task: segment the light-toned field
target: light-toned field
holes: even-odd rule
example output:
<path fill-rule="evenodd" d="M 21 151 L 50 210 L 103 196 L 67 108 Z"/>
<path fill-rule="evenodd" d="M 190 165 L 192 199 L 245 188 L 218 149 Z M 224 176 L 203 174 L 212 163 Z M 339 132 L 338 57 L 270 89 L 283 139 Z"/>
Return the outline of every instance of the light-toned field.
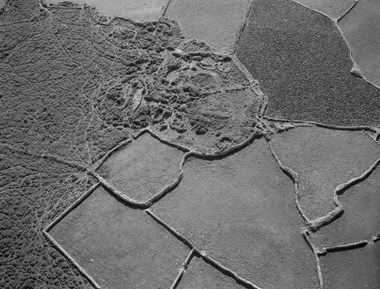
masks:
<path fill-rule="evenodd" d="M 244 287 L 236 282 L 234 279 L 222 273 L 219 269 L 214 267 L 198 257 L 194 257 L 191 261 L 189 267 L 183 277 L 177 288 L 180 289 L 200 288 L 217 289 L 221 288 L 226 289 L 243 289 Z"/>
<path fill-rule="evenodd" d="M 365 134 L 361 132 L 335 131 L 318 128 L 298 128 L 275 136 L 272 142 L 274 150 L 285 165 L 291 168 L 298 173 L 300 185 L 300 203 L 309 219 L 314 219 L 324 216 L 335 208 L 334 199 L 334 191 L 338 185 L 344 183 L 366 171 L 380 156 L 380 146 L 375 143 Z M 347 192 L 348 198 L 351 193 Z"/>
<path fill-rule="evenodd" d="M 136 140 L 117 151 L 109 157 L 99 170 L 100 174 L 110 183 L 123 193 L 138 201 L 146 201 L 163 190 L 179 177 L 180 172 L 180 167 L 184 152 L 178 149 L 162 143 L 153 137 L 149 133 L 145 133 Z"/>
<path fill-rule="evenodd" d="M 343 194 L 340 199 L 345 209 L 345 213 L 337 220 L 328 226 L 322 228 L 315 236 L 315 243 L 325 247 L 334 246 L 341 244 L 347 244 L 357 242 L 364 239 L 366 240 L 370 240 L 376 232 L 380 232 L 380 212 L 379 208 L 380 200 L 380 193 L 379 195 L 380 186 L 379 182 L 380 178 L 380 170 L 376 169 L 365 182 L 358 184 Z"/>
<path fill-rule="evenodd" d="M 380 87 L 380 38 L 379 34 L 380 26 L 380 2 L 375 0 L 365 0 L 363 1 L 358 1 L 357 5 L 339 22 L 339 26 L 342 30 L 343 34 L 348 41 L 353 58 L 360 68 L 365 77 L 370 81 L 379 87 Z"/>
<path fill-rule="evenodd" d="M 85 4 L 90 5 L 96 7 L 97 11 L 104 15 L 111 16 L 119 16 L 139 21 L 155 21 L 159 19 L 162 14 L 168 0 L 137 0 L 139 1 L 131 0 L 106 0 L 108 1 L 100 0 L 75 0 L 71 2 L 81 5 Z M 58 0 L 46 0 L 47 3 L 56 4 L 64 1 Z"/>
<path fill-rule="evenodd" d="M 154 213 L 194 243 L 196 247 L 203 251 L 247 280 L 263 288 L 319 288 L 314 256 L 305 242 L 300 232 L 303 222 L 294 203 L 295 195 L 293 183 L 281 170 L 271 154 L 269 146 L 265 139 L 257 139 L 250 145 L 227 156 L 215 159 L 189 158 L 184 167 L 184 178 L 176 189 L 152 207 Z"/>
<path fill-rule="evenodd" d="M 380 287 L 380 266 L 378 265 L 380 262 L 380 243 L 378 242 L 362 248 L 341 252 L 333 252 L 321 258 L 322 272 L 325 277 L 325 284 L 324 288 L 328 289 L 345 288 L 349 289 L 364 288 L 369 288 L 374 289 Z"/>
<path fill-rule="evenodd" d="M 168 232 L 157 224 L 144 212 L 127 207 L 103 188 L 99 187 L 60 222 L 48 232 L 103 288 L 118 289 L 127 288 L 169 288 L 178 271 L 189 252 L 185 246 Z"/>
<path fill-rule="evenodd" d="M 355 0 L 295 0 L 295 2 L 299 3 L 309 8 L 320 12 L 326 15 L 335 20 L 342 16 L 348 9 L 350 9 L 355 2 Z"/>
<path fill-rule="evenodd" d="M 223 0 L 211 0 L 207 1 L 199 0 L 173 0 L 168 9 L 166 15 L 171 18 L 177 20 L 180 24 L 184 34 L 189 37 L 205 41 L 220 50 L 225 51 L 231 51 L 237 39 L 237 35 L 242 27 L 249 5 L 249 0 L 237 0 L 233 1 Z"/>

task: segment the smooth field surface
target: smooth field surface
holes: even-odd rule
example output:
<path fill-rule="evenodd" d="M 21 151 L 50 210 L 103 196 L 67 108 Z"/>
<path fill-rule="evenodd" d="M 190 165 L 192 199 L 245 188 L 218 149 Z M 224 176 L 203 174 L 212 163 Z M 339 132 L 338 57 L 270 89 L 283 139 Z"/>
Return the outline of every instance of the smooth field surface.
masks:
<path fill-rule="evenodd" d="M 81 5 L 85 4 L 90 5 L 96 7 L 97 11 L 104 15 L 109 16 L 119 16 L 139 21 L 157 21 L 161 16 L 163 12 L 167 2 L 167 0 L 137 0 L 139 1 L 131 0 L 109 0 L 105 1 L 101 0 L 74 0 L 70 2 L 72 2 Z M 53 4 L 57 4 L 64 1 L 58 0 L 48 0 L 45 2 Z"/>
<path fill-rule="evenodd" d="M 353 289 L 361 288 L 372 289 L 380 288 L 380 243 L 377 242 L 360 249 L 350 250 L 342 252 L 337 252 L 331 253 L 325 256 L 321 257 L 321 262 L 322 272 L 324 275 L 324 284 L 326 289 L 334 289 L 338 288 Z"/>
<path fill-rule="evenodd" d="M 380 87 L 380 18 L 380 2 L 376 0 L 360 0 L 357 4 L 338 24 L 347 40 L 354 59 L 367 79 L 379 87 Z"/>
<path fill-rule="evenodd" d="M 129 208 L 109 194 L 105 189 L 99 187 L 76 208 L 72 211 L 49 232 L 54 239 L 103 287 L 108 289 L 135 288 L 169 288 L 176 275 L 178 270 L 189 252 L 185 246 L 142 211 Z"/>
<path fill-rule="evenodd" d="M 359 176 L 371 166 L 377 159 L 380 155 L 380 147 L 364 133 L 330 130 L 318 128 L 297 128 L 281 134 L 276 135 L 273 140 L 273 147 L 283 164 L 291 168 L 298 173 L 300 184 L 300 203 L 309 219 L 314 219 L 322 216 L 333 210 L 335 206 L 333 201 L 334 191 L 339 184 L 344 183 L 355 177 Z"/>
<path fill-rule="evenodd" d="M 337 19 L 343 15 L 355 2 L 355 0 L 293 0 L 309 8 L 320 12 L 328 16 L 332 19 Z"/>
<path fill-rule="evenodd" d="M 244 22 L 246 14 L 249 8 L 249 0 L 236 0 L 232 1 L 226 0 L 173 0 L 168 9 L 167 16 L 178 21 L 183 30 L 184 34 L 189 37 L 205 41 L 217 48 L 226 52 L 231 51 L 233 45 L 237 38 L 237 35 Z"/>
<path fill-rule="evenodd" d="M 199 257 L 195 256 L 191 261 L 189 266 L 185 272 L 179 285 L 177 288 L 180 289 L 199 289 L 203 288 L 212 289 L 241 289 L 246 288 L 237 283 L 234 279 L 222 273 L 216 268 Z"/>
<path fill-rule="evenodd" d="M 226 157 L 213 160 L 189 158 L 184 167 L 184 178 L 177 188 L 153 206 L 153 212 L 188 238 L 200 249 L 247 280 L 263 288 L 319 288 L 314 255 L 302 238 L 300 228 L 303 223 L 295 205 L 294 187 L 290 179 L 282 173 L 271 154 L 268 144 L 264 139 L 258 139 L 249 146 Z"/>
<path fill-rule="evenodd" d="M 345 210 L 344 214 L 337 220 L 328 226 L 322 228 L 315 236 L 315 241 L 322 246 L 334 246 L 336 245 L 357 242 L 361 240 L 370 240 L 372 236 L 380 232 L 380 170 L 376 169 L 366 180 L 358 184 L 345 192 L 340 198 Z"/>
<path fill-rule="evenodd" d="M 126 195 L 139 201 L 144 201 L 158 193 L 173 182 L 177 178 L 180 173 L 180 164 L 182 160 L 183 152 L 175 148 L 162 143 L 153 137 L 149 133 L 145 133 L 136 140 L 117 151 L 102 165 L 99 171 L 107 180 L 111 184 Z"/>

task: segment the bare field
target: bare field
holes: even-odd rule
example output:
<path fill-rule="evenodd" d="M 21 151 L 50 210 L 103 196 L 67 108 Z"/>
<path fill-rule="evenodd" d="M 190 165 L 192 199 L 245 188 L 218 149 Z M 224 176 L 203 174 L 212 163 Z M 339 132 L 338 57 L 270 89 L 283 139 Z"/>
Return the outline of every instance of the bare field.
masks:
<path fill-rule="evenodd" d="M 251 12 L 245 29 L 237 46 L 237 55 L 240 60 L 247 68 L 254 78 L 259 79 L 263 90 L 267 95 L 269 99 L 267 114 L 272 117 L 293 120 L 306 120 L 344 126 L 359 125 L 379 125 L 380 95 L 379 89 L 361 79 L 350 74 L 353 65 L 347 45 L 341 34 L 331 19 L 290 0 L 254 0 L 251 7 Z"/>

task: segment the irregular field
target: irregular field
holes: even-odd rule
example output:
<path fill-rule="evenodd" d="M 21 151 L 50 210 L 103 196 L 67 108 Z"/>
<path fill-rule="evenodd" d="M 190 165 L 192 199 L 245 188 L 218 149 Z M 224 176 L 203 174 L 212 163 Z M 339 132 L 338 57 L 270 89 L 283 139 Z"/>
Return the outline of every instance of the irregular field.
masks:
<path fill-rule="evenodd" d="M 205 43 L 185 41 L 176 23 L 167 19 L 142 24 L 117 18 L 113 21 L 90 8 L 68 3 L 57 5 L 45 6 L 36 0 L 12 0 L 0 13 L 0 105 L 2 109 L 0 120 L 0 181 L 1 243 L 0 288 L 87 288 L 89 284 L 70 263 L 46 241 L 41 230 L 95 182 L 85 171 L 119 143 L 129 138 L 136 132 L 149 126 L 159 134 L 192 147 L 196 142 L 200 151 L 215 151 L 228 148 L 249 136 L 255 125 L 257 96 L 252 92 L 243 95 L 250 101 L 229 106 L 234 103 L 234 92 L 248 91 L 250 85 L 230 58 L 212 53 Z M 204 111 L 199 110 L 201 103 L 208 108 Z M 215 104 L 215 94 L 222 105 Z M 180 45 L 182 53 L 174 53 Z M 231 127 L 235 130 L 233 135 L 228 131 Z M 172 78 L 171 72 L 180 76 Z M 204 135 L 214 136 L 208 139 Z"/>
<path fill-rule="evenodd" d="M 208 133 L 219 135 L 202 144 L 201 150 L 218 150 L 217 146 L 221 139 L 228 139 L 231 125 L 243 136 L 248 122 L 253 127 L 256 114 L 257 96 L 249 90 L 249 100 L 239 110 L 240 122 L 235 122 L 234 111 L 228 94 L 248 88 L 249 84 L 230 57 L 215 54 L 201 43 L 185 43 L 176 23 L 167 19 L 141 24 L 119 19 L 110 22 L 88 7 L 83 9 L 74 5 L 65 4 L 40 10 L 38 5 L 32 10 L 36 15 L 24 15 L 21 23 L 10 25 L 19 15 L 18 10 L 11 7 L 2 15 L 0 20 L 5 25 L 0 27 L 4 42 L 0 48 L 1 70 L 4 76 L 0 81 L 1 96 L 0 100 L 4 108 L 4 114 L 0 121 L 1 135 L 5 141 L 22 149 L 33 149 L 36 153 L 47 152 L 87 165 L 95 161 L 122 139 L 128 138 L 130 133 L 151 125 L 162 137 L 168 134 L 180 142 L 191 144 L 196 142 L 197 135 Z M 216 106 L 223 106 L 220 112 L 214 112 Z M 230 146 L 239 139 L 228 140 Z M 180 53 L 173 52 L 180 45 Z M 23 122 L 23 130 L 16 129 Z M 213 101 L 216 95 L 220 104 Z M 204 112 L 198 109 L 202 103 Z M 219 124 L 214 128 L 213 123 Z"/>
<path fill-rule="evenodd" d="M 300 227 L 304 224 L 296 208 L 293 184 L 279 168 L 271 153 L 267 142 L 263 139 L 258 139 L 251 145 L 228 156 L 212 160 L 190 157 L 184 167 L 184 177 L 179 186 L 151 208 L 157 215 L 192 241 L 199 250 L 203 250 L 220 263 L 235 271 L 242 277 L 263 288 L 318 288 L 315 259 L 313 254 L 300 234 Z"/>
<path fill-rule="evenodd" d="M 347 40 L 354 59 L 367 79 L 379 87 L 380 87 L 380 39 L 379 35 L 380 25 L 380 2 L 375 0 L 360 0 L 357 4 L 338 24 Z"/>
<path fill-rule="evenodd" d="M 189 113 L 189 121 L 183 121 L 182 114 L 178 114 L 178 118 L 173 120 L 173 130 L 168 131 L 165 136 L 169 140 L 201 152 L 212 154 L 224 151 L 240 143 L 247 141 L 256 130 L 257 132 L 255 117 L 257 113 L 258 101 L 253 95 L 250 88 L 234 91 L 225 91 L 217 93 L 212 93 L 195 102 L 188 106 Z"/>
<path fill-rule="evenodd" d="M 94 184 L 94 180 L 84 173 L 70 166 L 49 159 L 18 152 L 0 144 L 0 288 L 8 289 L 19 288 L 25 289 L 30 288 L 38 288 L 42 283 L 44 288 L 92 288 L 75 267 L 70 264 L 65 258 L 46 241 L 41 230 L 90 187 Z"/>
<path fill-rule="evenodd" d="M 343 15 L 355 2 L 355 0 L 293 0 L 311 9 L 321 12 L 326 15 L 330 17 L 332 19 L 337 19 Z"/>
<path fill-rule="evenodd" d="M 356 132 L 333 130 L 311 127 L 297 128 L 274 136 L 272 143 L 273 148 L 282 163 L 297 172 L 299 176 L 300 203 L 308 218 L 313 219 L 321 217 L 336 208 L 333 201 L 334 192 L 335 188 L 340 184 L 360 175 L 370 167 L 380 156 L 380 147 L 364 133 Z M 343 198 L 350 194 L 350 190 L 343 194 Z M 352 190 L 356 190 L 355 186 Z"/>
<path fill-rule="evenodd" d="M 182 278 L 180 284 L 175 288 L 182 289 L 200 288 L 215 289 L 241 289 L 246 288 L 237 283 L 233 278 L 227 276 L 222 273 L 217 269 L 211 265 L 207 263 L 201 258 L 196 256 L 192 258 L 192 259 Z"/>
<path fill-rule="evenodd" d="M 178 21 L 182 28 L 183 32 L 186 36 L 204 41 L 217 48 L 223 51 L 231 51 L 232 47 L 237 39 L 237 35 L 243 24 L 249 7 L 249 0 L 237 0 L 233 1 L 223 0 L 172 0 L 167 11 L 167 16 Z"/>
<path fill-rule="evenodd" d="M 329 289 L 343 288 L 348 289 L 366 288 L 371 289 L 375 289 L 380 288 L 380 243 L 378 242 L 368 245 L 363 248 L 341 252 L 330 253 L 320 258 L 322 271 L 324 278 L 324 288 Z"/>
<path fill-rule="evenodd" d="M 73 0 L 72 2 L 81 5 L 85 4 L 93 6 L 98 10 L 101 14 L 109 16 L 118 16 L 140 21 L 157 21 L 161 17 L 165 7 L 166 7 L 167 0 L 141 0 L 137 1 L 133 0 L 109 0 L 105 1 L 101 0 Z M 47 3 L 52 4 L 57 4 L 63 1 L 59 0 L 46 0 Z"/>
<path fill-rule="evenodd" d="M 340 200 L 345 209 L 344 214 L 338 219 L 329 225 L 323 228 L 314 236 L 315 240 L 312 241 L 324 246 L 331 246 L 356 242 L 364 239 L 369 241 L 372 237 L 380 232 L 380 169 L 379 166 L 366 180 L 356 185 L 345 192 L 340 198 Z"/>
<path fill-rule="evenodd" d="M 131 198 L 140 201 L 145 201 L 154 196 L 177 179 L 180 173 L 180 166 L 184 152 L 161 142 L 146 132 L 136 140 L 129 144 L 121 148 L 111 155 L 102 165 L 99 170 L 100 174 L 111 184 L 120 191 Z"/>
<path fill-rule="evenodd" d="M 85 172 L 84 167 L 89 166 L 119 142 L 129 136 L 129 129 L 114 125 L 110 119 L 102 119 L 101 113 L 93 108 L 94 96 L 100 87 L 121 74 L 127 74 L 135 68 L 125 65 L 125 54 L 113 44 L 108 41 L 104 33 L 107 28 L 94 28 L 96 21 L 92 18 L 91 10 L 87 8 L 82 10 L 70 6 L 51 8 L 47 11 L 40 8 L 37 1 L 10 1 L 6 9 L 0 16 L 0 106 L 2 110 L 0 120 L 1 156 L 0 163 L 1 171 L 0 208 L 2 218 L 0 234 L 2 258 L 0 266 L 0 288 L 87 288 L 89 284 L 74 267 L 46 241 L 41 230 L 95 182 Z M 113 118 L 112 113 L 108 113 L 108 117 Z M 131 57 L 132 62 L 137 58 Z"/>
<path fill-rule="evenodd" d="M 274 117 L 297 120 L 308 120 L 337 125 L 355 125 L 359 124 L 380 125 L 380 91 L 362 79 L 354 77 L 349 73 L 353 65 L 347 45 L 339 31 L 330 19 L 295 2 L 288 0 L 255 0 L 252 4 L 251 11 L 247 25 L 238 44 L 237 55 L 240 60 L 251 73 L 253 77 L 259 80 L 263 89 L 269 97 L 268 115 Z"/>
<path fill-rule="evenodd" d="M 190 251 L 178 240 L 155 222 L 142 211 L 129 208 L 111 195 L 100 186 L 63 219 L 49 231 L 50 235 L 104 288 L 151 288 L 168 288 L 174 280 L 178 270 Z"/>

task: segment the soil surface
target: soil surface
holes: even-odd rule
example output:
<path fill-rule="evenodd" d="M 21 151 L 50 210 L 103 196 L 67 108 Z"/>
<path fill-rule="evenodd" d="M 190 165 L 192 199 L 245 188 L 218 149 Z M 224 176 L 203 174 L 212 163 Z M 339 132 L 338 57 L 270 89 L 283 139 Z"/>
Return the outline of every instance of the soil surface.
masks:
<path fill-rule="evenodd" d="M 307 120 L 338 125 L 379 125 L 380 91 L 364 80 L 356 77 L 349 73 L 353 65 L 347 45 L 334 23 L 330 19 L 299 4 L 289 0 L 255 0 L 252 4 L 250 14 L 247 25 L 238 44 L 237 53 L 238 57 L 256 79 L 260 79 L 261 86 L 268 96 L 269 101 L 267 114 L 274 117 L 292 120 Z"/>
<path fill-rule="evenodd" d="M 150 217 L 140 210 L 135 210 L 126 206 L 100 186 L 60 222 L 49 231 L 49 233 L 87 272 L 93 276 L 96 282 L 104 288 L 116 289 L 121 288 L 169 288 L 189 250 L 184 245 L 168 232 L 153 221 Z"/>

